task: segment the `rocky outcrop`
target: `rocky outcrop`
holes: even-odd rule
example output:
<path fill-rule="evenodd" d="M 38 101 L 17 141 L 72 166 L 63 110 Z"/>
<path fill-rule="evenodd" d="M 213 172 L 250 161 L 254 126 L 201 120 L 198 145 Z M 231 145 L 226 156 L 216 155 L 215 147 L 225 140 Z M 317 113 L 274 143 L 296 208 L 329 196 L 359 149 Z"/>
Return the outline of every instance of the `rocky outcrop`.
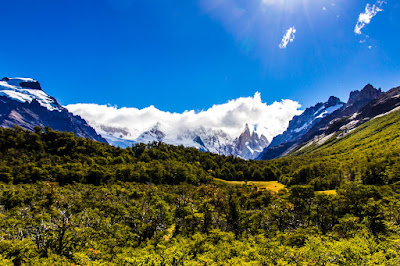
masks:
<path fill-rule="evenodd" d="M 366 105 L 362 108 L 360 110 L 357 115 L 353 118 L 360 121 L 370 119 L 377 116 L 391 111 L 392 110 L 400 107 L 400 87 L 396 87 L 383 94 L 371 101 Z"/>
<path fill-rule="evenodd" d="M 371 84 L 367 84 L 361 91 L 356 90 L 351 92 L 347 103 L 347 107 L 349 107 L 353 105 L 363 106 L 368 103 L 372 100 L 380 96 L 382 93 L 381 89 L 375 89 Z"/>
<path fill-rule="evenodd" d="M 19 85 L 24 88 L 32 89 L 37 90 L 42 90 L 40 83 L 36 81 L 32 82 L 21 82 Z"/>

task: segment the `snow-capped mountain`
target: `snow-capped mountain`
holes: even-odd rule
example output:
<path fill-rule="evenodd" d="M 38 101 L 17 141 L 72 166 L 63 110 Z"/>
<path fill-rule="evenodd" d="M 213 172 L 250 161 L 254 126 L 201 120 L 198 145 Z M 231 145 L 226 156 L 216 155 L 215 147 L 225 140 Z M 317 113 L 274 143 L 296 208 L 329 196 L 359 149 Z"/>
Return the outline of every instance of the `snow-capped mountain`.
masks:
<path fill-rule="evenodd" d="M 222 155 L 231 155 L 247 159 L 254 159 L 270 144 L 265 136 L 260 135 L 255 131 L 251 132 L 247 124 L 243 132 L 238 138 L 233 138 L 224 131 L 207 128 L 200 126 L 195 129 L 183 129 L 172 130 L 166 126 L 158 122 L 150 129 L 140 134 L 138 138 L 133 138 L 127 129 L 102 126 L 94 126 L 97 130 L 110 144 L 123 147 L 129 146 L 133 143 L 150 143 L 155 141 L 175 145 L 182 145 L 186 147 L 194 147 L 205 152 L 210 152 Z"/>
<path fill-rule="evenodd" d="M 270 147 L 274 147 L 279 145 L 285 142 L 291 142 L 297 140 L 302 137 L 305 133 L 319 121 L 323 118 L 337 110 L 343 107 L 345 103 L 340 101 L 338 97 L 331 96 L 326 103 L 318 103 L 315 105 L 306 109 L 302 114 L 294 117 L 289 123 L 288 129 L 280 135 L 276 136 L 271 142 Z"/>
<path fill-rule="evenodd" d="M 246 124 L 244 132 L 235 140 L 235 146 L 234 155 L 239 157 L 253 159 L 257 158 L 266 147 L 270 144 L 267 138 L 263 135 L 260 136 L 254 131 L 251 133 L 248 125 Z"/>
<path fill-rule="evenodd" d="M 33 79 L 29 78 L 8 78 L 6 77 L 0 80 L 0 96 L 5 96 L 10 99 L 23 103 L 31 103 L 34 99 L 42 106 L 46 108 L 51 111 L 56 110 L 61 112 L 64 108 L 59 105 L 55 98 L 48 95 L 43 91 L 39 82 Z"/>
<path fill-rule="evenodd" d="M 55 98 L 48 95 L 43 91 L 39 82 L 35 80 L 27 78 L 3 78 L 0 82 L 0 127 L 12 127 L 16 125 L 29 130 L 33 131 L 35 126 L 43 127 L 48 126 L 55 130 L 71 132 L 75 133 L 77 136 L 91 139 L 102 142 L 107 142 L 102 137 L 79 116 L 74 115 L 58 103 Z"/>
<path fill-rule="evenodd" d="M 258 158 L 265 160 L 284 156 L 288 154 L 292 151 L 309 143 L 313 143 L 315 141 L 320 145 L 330 138 L 335 133 L 339 132 L 346 124 L 349 130 L 364 122 L 366 120 L 355 120 L 355 117 L 360 117 L 360 113 L 366 113 L 365 108 L 369 109 L 368 106 L 376 100 L 381 98 L 385 94 L 379 89 L 374 88 L 372 85 L 368 84 L 360 91 L 354 91 L 350 93 L 349 99 L 346 104 L 341 103 L 339 108 L 334 107 L 332 112 L 328 113 L 324 116 L 316 121 L 299 135 L 290 135 L 290 130 L 296 131 L 296 127 L 302 124 L 297 122 L 306 112 L 299 116 L 294 118 L 289 124 L 294 126 L 291 128 L 289 127 L 285 133 L 275 138 L 270 146 L 266 148 Z M 338 99 L 336 98 L 333 102 L 337 102 Z"/>

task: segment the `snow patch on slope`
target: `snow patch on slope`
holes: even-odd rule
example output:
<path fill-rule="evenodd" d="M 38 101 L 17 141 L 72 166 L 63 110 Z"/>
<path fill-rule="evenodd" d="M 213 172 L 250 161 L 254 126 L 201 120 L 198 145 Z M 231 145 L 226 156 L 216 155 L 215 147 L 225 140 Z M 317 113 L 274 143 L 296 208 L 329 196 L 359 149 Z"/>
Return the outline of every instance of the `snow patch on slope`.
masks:
<path fill-rule="evenodd" d="M 33 100 L 38 100 L 39 104 L 51 111 L 55 110 L 60 111 L 62 110 L 62 107 L 58 104 L 54 98 L 48 95 L 43 91 L 38 89 L 34 89 L 23 87 L 22 88 L 21 83 L 37 83 L 37 81 L 29 78 L 9 78 L 0 80 L 0 96 L 4 96 L 19 102 L 26 102 L 30 103 Z"/>
<path fill-rule="evenodd" d="M 342 104 L 337 104 L 339 105 L 332 106 L 327 108 L 320 114 L 314 119 L 317 119 L 322 118 L 330 114 L 339 109 L 344 105 Z"/>

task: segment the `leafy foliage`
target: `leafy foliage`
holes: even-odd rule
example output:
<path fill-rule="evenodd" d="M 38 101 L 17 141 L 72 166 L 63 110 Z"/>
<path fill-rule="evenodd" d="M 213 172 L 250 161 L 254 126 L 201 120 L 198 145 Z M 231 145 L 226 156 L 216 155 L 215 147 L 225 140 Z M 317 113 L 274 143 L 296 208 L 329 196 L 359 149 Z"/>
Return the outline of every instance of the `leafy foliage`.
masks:
<path fill-rule="evenodd" d="M 251 161 L 199 152 L 195 149 L 171 146 L 161 143 L 139 144 L 123 149 L 76 137 L 72 134 L 56 132 L 48 128 L 36 128 L 34 133 L 17 128 L 0 130 L 0 265 L 400 265 L 400 197 L 398 136 L 399 114 L 393 113 L 384 118 L 371 121 L 341 139 L 334 139 L 322 146 L 309 147 L 290 157 L 267 162 Z M 261 182 L 266 189 L 257 188 L 252 181 L 267 181 L 279 179 L 287 188 L 268 189 L 274 182 Z M 335 189 L 336 193 L 322 193 L 317 190 Z"/>
<path fill-rule="evenodd" d="M 13 129 L 0 129 L 0 155 L 2 159 L 0 163 L 0 181 L 7 183 L 33 183 L 39 181 L 46 181 L 57 182 L 62 185 L 76 182 L 96 184 L 112 183 L 116 181 L 135 182 L 149 182 L 157 184 L 178 184 L 184 182 L 192 184 L 208 183 L 214 178 L 219 178 L 227 180 L 277 180 L 267 162 L 255 161 L 247 161 L 230 156 L 226 157 L 208 153 L 203 153 L 194 148 L 186 148 L 182 146 L 174 146 L 156 142 L 148 145 L 142 144 L 137 144 L 125 149 L 118 148 L 101 143 L 76 137 L 71 133 L 54 131 L 49 128 L 35 128 L 35 133 L 18 128 Z"/>
<path fill-rule="evenodd" d="M 162 265 L 247 264 L 251 265 L 322 264 L 330 261 L 335 264 L 359 264 L 372 265 L 376 262 L 397 265 L 399 258 L 399 234 L 400 210 L 395 206 L 400 206 L 399 189 L 388 186 L 380 187 L 350 184 L 343 184 L 336 195 L 314 194 L 310 186 L 300 186 L 274 193 L 267 191 L 259 191 L 246 185 L 234 186 L 219 184 L 207 184 L 196 186 L 187 184 L 175 185 L 159 185 L 128 182 L 99 185 L 74 183 L 62 186 L 48 181 L 31 184 L 1 184 L 0 203 L 0 247 L 0 263 L 12 262 L 16 265 L 52 265 L 55 261 L 59 264 L 94 265 Z"/>

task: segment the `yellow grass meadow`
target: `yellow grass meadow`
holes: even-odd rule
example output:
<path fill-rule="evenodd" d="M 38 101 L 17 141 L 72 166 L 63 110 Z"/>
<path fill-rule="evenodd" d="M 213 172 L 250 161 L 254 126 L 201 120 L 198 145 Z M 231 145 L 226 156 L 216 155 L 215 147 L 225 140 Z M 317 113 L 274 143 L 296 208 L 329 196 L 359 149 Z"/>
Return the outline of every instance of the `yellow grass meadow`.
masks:
<path fill-rule="evenodd" d="M 282 189 L 286 187 L 282 184 L 276 181 L 230 181 L 226 181 L 221 179 L 215 178 L 214 180 L 218 182 L 220 182 L 233 185 L 243 185 L 247 184 L 249 186 L 253 186 L 257 187 L 258 190 L 269 190 L 274 192 L 278 192 L 281 188 Z"/>
<path fill-rule="evenodd" d="M 319 194 L 334 195 L 337 195 L 337 191 L 335 190 L 328 190 L 324 191 L 317 191 L 314 193 Z"/>
<path fill-rule="evenodd" d="M 286 187 L 282 184 L 276 181 L 228 181 L 216 178 L 215 177 L 215 181 L 227 184 L 236 185 L 244 185 L 247 183 L 248 186 L 253 186 L 257 187 L 258 190 L 269 190 L 277 193 L 279 190 L 284 188 Z M 336 195 L 337 195 L 337 191 L 335 190 L 327 190 L 325 191 L 318 191 L 314 192 L 317 194 Z"/>

